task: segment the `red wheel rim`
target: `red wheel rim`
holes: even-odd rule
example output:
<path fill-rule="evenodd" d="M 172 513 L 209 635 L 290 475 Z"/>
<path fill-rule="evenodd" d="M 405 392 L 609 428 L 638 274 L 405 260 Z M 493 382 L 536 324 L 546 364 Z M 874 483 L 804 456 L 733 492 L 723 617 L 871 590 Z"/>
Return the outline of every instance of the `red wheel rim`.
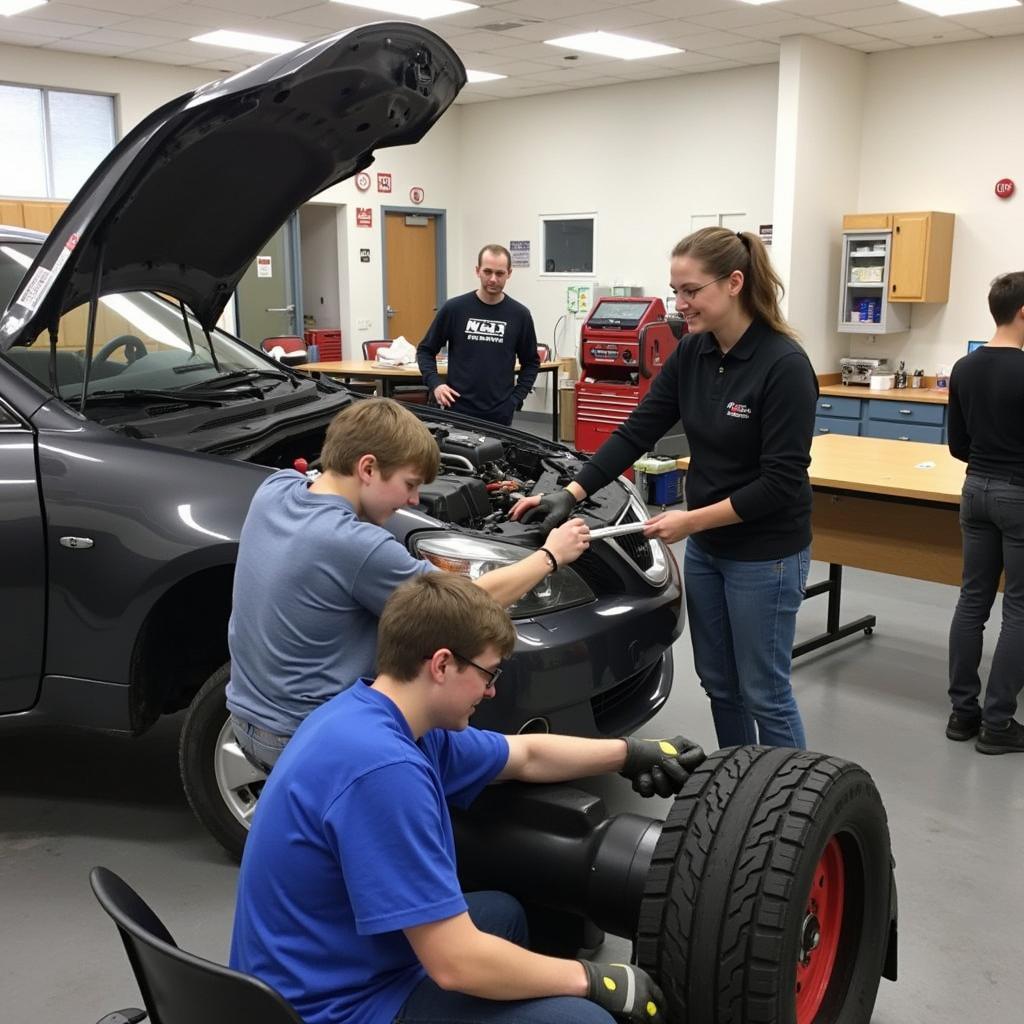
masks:
<path fill-rule="evenodd" d="M 800 950 L 796 973 L 796 1024 L 813 1024 L 824 1000 L 835 965 L 843 919 L 845 888 L 845 868 L 842 850 L 836 838 L 832 837 L 826 846 L 815 870 L 802 924 Z"/>

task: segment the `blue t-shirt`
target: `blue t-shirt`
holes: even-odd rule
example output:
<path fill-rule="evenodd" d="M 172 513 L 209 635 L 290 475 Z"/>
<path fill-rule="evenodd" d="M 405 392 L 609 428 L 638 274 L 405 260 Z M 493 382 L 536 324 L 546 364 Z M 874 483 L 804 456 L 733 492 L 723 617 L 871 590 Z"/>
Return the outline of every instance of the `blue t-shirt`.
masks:
<path fill-rule="evenodd" d="M 433 730 L 416 742 L 404 717 L 389 698 L 361 680 L 311 714 L 289 742 L 262 792 L 241 864 L 230 966 L 258 976 L 278 990 L 308 1024 L 389 1024 L 425 973 L 401 929 L 449 918 L 467 910 L 457 876 L 453 834 L 446 800 L 465 808 L 508 762 L 508 741 L 500 734 L 469 728 L 459 732 Z"/>
<path fill-rule="evenodd" d="M 240 718 L 276 734 L 290 736 L 307 714 L 359 678 L 374 675 L 378 618 L 389 595 L 402 583 L 433 568 L 428 562 L 416 559 L 387 530 L 358 518 L 350 502 L 339 496 L 309 492 L 307 478 L 293 470 L 283 470 L 268 477 L 256 492 L 241 531 L 228 636 L 232 671 L 227 690 L 227 707 Z"/>

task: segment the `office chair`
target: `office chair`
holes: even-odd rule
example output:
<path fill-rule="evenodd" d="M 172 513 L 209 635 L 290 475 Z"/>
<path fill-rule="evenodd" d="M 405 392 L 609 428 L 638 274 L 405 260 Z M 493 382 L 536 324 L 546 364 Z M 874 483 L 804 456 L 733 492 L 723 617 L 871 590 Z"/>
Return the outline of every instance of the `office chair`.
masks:
<path fill-rule="evenodd" d="M 411 404 L 427 404 L 429 393 L 427 387 L 420 385 L 399 385 L 391 387 L 391 395 L 394 399 Z M 367 360 L 375 360 L 379 350 L 392 344 L 389 340 L 372 340 L 362 342 L 363 358 Z"/>
<path fill-rule="evenodd" d="M 302 1024 L 301 1018 L 273 988 L 256 978 L 200 958 L 179 949 L 166 928 L 153 911 L 123 879 L 105 867 L 94 867 L 90 874 L 90 883 L 99 903 L 116 924 L 138 984 L 147 1012 L 130 1008 L 107 1016 L 99 1024 L 105 1021 L 134 1024 L 148 1016 L 152 1024 L 224 1024 L 228 1021 L 243 1021 L 247 1024 Z"/>
<path fill-rule="evenodd" d="M 307 351 L 304 339 L 296 336 L 275 336 L 263 339 L 260 345 L 262 351 L 288 366 L 300 365 L 307 362 Z"/>

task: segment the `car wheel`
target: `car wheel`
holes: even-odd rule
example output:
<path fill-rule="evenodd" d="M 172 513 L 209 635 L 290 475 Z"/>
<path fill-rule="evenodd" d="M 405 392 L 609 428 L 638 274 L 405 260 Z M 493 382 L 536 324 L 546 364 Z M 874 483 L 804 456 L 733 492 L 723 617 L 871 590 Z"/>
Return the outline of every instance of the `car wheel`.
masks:
<path fill-rule="evenodd" d="M 190 704 L 180 738 L 179 765 L 184 789 L 191 807 L 204 826 L 233 857 L 240 859 L 254 810 L 266 776 L 245 757 L 234 736 L 225 702 L 225 688 L 229 678 L 230 664 L 225 664 L 215 671 L 198 691 Z"/>
<path fill-rule="evenodd" d="M 776 1021 L 800 1024 L 868 1024 L 885 964 L 895 899 L 887 818 L 876 787 L 864 769 L 839 759 L 798 750 L 742 747 L 719 751 L 694 773 L 672 807 L 656 847 L 641 904 L 637 941 L 638 963 L 660 980 L 674 1024 L 751 1024 Z"/>

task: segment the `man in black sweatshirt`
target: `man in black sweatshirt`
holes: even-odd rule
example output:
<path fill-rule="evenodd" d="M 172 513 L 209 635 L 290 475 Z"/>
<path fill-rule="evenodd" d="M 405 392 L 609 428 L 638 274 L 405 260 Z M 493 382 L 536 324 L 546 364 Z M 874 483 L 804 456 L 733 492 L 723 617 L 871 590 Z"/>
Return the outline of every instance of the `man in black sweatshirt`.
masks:
<path fill-rule="evenodd" d="M 417 349 L 417 363 L 425 382 L 439 405 L 457 412 L 505 425 L 511 424 L 514 413 L 521 408 L 535 381 L 540 363 L 534 326 L 530 311 L 524 306 L 503 293 L 511 272 L 511 254 L 501 245 L 491 244 L 480 250 L 475 271 L 480 284 L 476 290 L 449 300 L 441 307 Z M 437 371 L 437 355 L 446 343 L 448 347 L 448 377 L 445 383 Z M 516 378 L 516 360 L 521 368 Z"/>
<path fill-rule="evenodd" d="M 985 754 L 1024 752 L 1024 727 L 1014 719 L 1024 679 L 1024 404 L 1024 272 L 1013 272 L 995 279 L 989 293 L 989 307 L 997 328 L 988 344 L 956 362 L 950 378 L 948 445 L 952 456 L 968 463 L 959 511 L 964 549 L 962 587 L 949 633 L 949 694 L 953 709 L 945 732 L 949 739 L 964 741 L 977 735 L 976 749 Z M 1001 629 L 992 660 L 983 705 L 979 707 L 982 636 L 1003 572 L 1005 579 Z"/>

